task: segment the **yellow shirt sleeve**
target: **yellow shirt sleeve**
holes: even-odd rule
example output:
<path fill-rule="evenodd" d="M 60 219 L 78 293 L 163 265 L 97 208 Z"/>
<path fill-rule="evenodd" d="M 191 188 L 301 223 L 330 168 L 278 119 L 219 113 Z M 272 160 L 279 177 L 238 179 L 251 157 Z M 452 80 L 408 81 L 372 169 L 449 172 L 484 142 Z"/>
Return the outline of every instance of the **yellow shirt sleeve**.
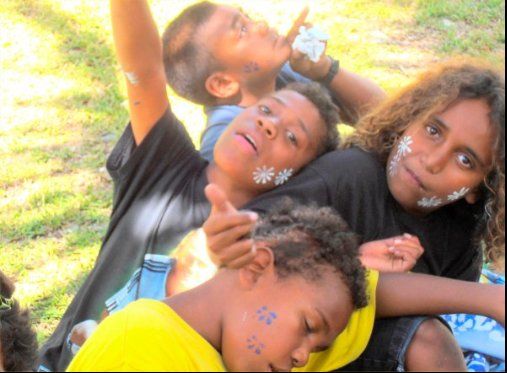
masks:
<path fill-rule="evenodd" d="M 376 307 L 376 291 L 379 275 L 378 271 L 369 270 L 367 273 L 367 286 L 368 304 L 367 306 L 353 312 L 345 329 L 337 338 L 331 347 L 325 351 L 311 354 L 309 360 L 308 364 L 301 368 L 293 369 L 293 371 L 310 372 L 319 372 L 335 370 L 344 366 L 358 358 L 365 349 L 369 341 L 372 332 L 375 319 Z"/>
<path fill-rule="evenodd" d="M 220 354 L 201 336 L 163 302 L 146 299 L 142 299 L 132 303 L 122 310 L 106 318 L 92 335 L 85 343 L 68 367 L 68 372 L 89 371 L 225 371 Z"/>

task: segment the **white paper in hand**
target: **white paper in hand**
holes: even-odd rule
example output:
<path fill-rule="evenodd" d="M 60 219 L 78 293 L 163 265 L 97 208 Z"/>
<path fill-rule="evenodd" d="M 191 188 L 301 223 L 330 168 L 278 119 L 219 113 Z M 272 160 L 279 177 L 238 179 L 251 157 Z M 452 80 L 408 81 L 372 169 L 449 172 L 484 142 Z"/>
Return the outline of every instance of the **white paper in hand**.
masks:
<path fill-rule="evenodd" d="M 308 29 L 304 26 L 300 26 L 299 33 L 295 39 L 293 43 L 292 48 L 298 50 L 306 55 L 314 63 L 318 62 L 321 56 L 325 49 L 325 41 L 329 40 L 329 35 L 321 31 L 315 27 Z"/>

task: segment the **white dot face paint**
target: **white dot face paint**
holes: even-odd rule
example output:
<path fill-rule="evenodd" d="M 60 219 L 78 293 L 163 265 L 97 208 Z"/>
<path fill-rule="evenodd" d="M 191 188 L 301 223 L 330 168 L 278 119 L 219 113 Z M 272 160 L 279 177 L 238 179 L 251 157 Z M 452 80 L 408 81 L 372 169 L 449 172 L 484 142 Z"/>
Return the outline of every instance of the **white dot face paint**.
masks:
<path fill-rule="evenodd" d="M 139 84 L 139 79 L 136 73 L 132 72 L 126 72 L 124 73 L 127 79 L 132 85 L 136 85 Z"/>
<path fill-rule="evenodd" d="M 464 197 L 470 190 L 470 188 L 466 187 L 464 187 L 459 190 L 454 192 L 451 194 L 447 196 L 447 200 L 451 202 L 457 201 L 458 200 Z"/>
<path fill-rule="evenodd" d="M 433 197 L 429 198 L 425 197 L 423 198 L 417 202 L 418 206 L 425 208 L 428 208 L 437 207 L 441 205 L 442 205 L 442 200 L 436 197 Z"/>
<path fill-rule="evenodd" d="M 277 185 L 278 186 L 283 184 L 286 183 L 293 174 L 293 169 L 291 168 L 289 169 L 285 169 L 279 172 L 276 177 L 275 180 L 275 185 Z"/>
<path fill-rule="evenodd" d="M 256 167 L 258 168 L 253 172 L 253 179 L 255 183 L 260 184 L 266 184 L 272 180 L 274 176 L 274 167 L 271 167 L 264 166 L 260 167 Z"/>
<path fill-rule="evenodd" d="M 398 171 L 398 163 L 408 154 L 412 152 L 410 145 L 414 142 L 413 141 L 411 136 L 405 136 L 399 140 L 397 147 L 396 153 L 391 160 L 389 166 L 388 171 L 391 177 L 392 176 L 396 175 Z"/>

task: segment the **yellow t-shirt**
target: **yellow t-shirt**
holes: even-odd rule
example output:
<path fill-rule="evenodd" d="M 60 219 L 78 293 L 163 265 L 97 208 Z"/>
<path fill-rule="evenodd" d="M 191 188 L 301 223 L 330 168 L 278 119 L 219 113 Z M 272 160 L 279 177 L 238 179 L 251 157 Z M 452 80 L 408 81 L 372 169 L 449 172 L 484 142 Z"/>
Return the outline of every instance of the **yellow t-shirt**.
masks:
<path fill-rule="evenodd" d="M 308 364 L 301 368 L 296 368 L 292 371 L 311 372 L 322 372 L 335 370 L 344 366 L 358 358 L 365 349 L 369 341 L 372 331 L 375 319 L 376 303 L 376 291 L 379 275 L 378 271 L 370 270 L 367 273 L 367 293 L 369 302 L 367 306 L 353 312 L 347 326 L 334 342 L 330 348 L 321 352 L 311 354 L 309 360 Z"/>
<path fill-rule="evenodd" d="M 82 347 L 69 366 L 67 371 L 217 371 L 225 371 L 220 354 L 200 335 L 166 304 L 159 301 L 145 299 L 141 299 L 130 304 L 125 309 L 106 318 Z"/>

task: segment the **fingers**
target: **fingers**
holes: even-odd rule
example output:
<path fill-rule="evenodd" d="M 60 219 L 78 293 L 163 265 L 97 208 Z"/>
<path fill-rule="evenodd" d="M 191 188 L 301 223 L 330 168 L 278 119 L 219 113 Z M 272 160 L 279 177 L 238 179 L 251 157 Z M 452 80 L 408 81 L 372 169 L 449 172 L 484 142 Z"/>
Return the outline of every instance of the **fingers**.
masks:
<path fill-rule="evenodd" d="M 225 266 L 229 268 L 238 268 L 246 264 L 252 260 L 255 256 L 255 252 L 253 248 L 253 239 L 244 239 L 222 249 L 215 255 L 211 257 L 214 263 L 220 266 Z"/>
<path fill-rule="evenodd" d="M 384 243 L 390 248 L 395 248 L 398 246 L 403 246 L 407 248 L 411 248 L 415 254 L 419 257 L 424 253 L 424 249 L 420 243 L 419 239 L 415 236 L 406 233 L 403 235 L 394 237 L 384 240 Z"/>
<path fill-rule="evenodd" d="M 286 36 L 287 41 L 291 44 L 295 39 L 297 36 L 299 32 L 299 28 L 303 25 L 305 24 L 305 20 L 309 12 L 309 7 L 305 6 L 289 31 Z"/>
<path fill-rule="evenodd" d="M 238 269 L 246 265 L 252 261 L 255 257 L 256 256 L 256 252 L 254 248 L 250 247 L 249 251 L 248 251 L 242 256 L 236 259 L 229 262 L 228 267 L 232 269 Z"/>
<path fill-rule="evenodd" d="M 250 232 L 254 225 L 249 223 L 232 227 L 229 229 L 213 235 L 207 235 L 207 241 L 208 249 L 214 253 L 217 253 L 223 250 L 225 250 L 232 245 L 239 241 Z"/>
<path fill-rule="evenodd" d="M 238 211 L 234 213 L 220 214 L 211 214 L 209 218 L 205 222 L 203 225 L 203 229 L 208 239 L 214 236 L 230 230 L 236 227 L 247 225 L 252 229 L 258 217 L 257 213 L 246 211 Z"/>
<path fill-rule="evenodd" d="M 217 185 L 211 183 L 206 186 L 204 191 L 207 198 L 211 205 L 211 214 L 218 213 L 229 212 L 233 212 L 237 211 L 227 198 L 227 197 L 221 188 Z"/>
<path fill-rule="evenodd" d="M 394 246 L 389 249 L 393 256 L 392 261 L 393 271 L 408 271 L 412 269 L 415 265 L 417 261 L 420 256 L 414 248 L 401 245 Z"/>

